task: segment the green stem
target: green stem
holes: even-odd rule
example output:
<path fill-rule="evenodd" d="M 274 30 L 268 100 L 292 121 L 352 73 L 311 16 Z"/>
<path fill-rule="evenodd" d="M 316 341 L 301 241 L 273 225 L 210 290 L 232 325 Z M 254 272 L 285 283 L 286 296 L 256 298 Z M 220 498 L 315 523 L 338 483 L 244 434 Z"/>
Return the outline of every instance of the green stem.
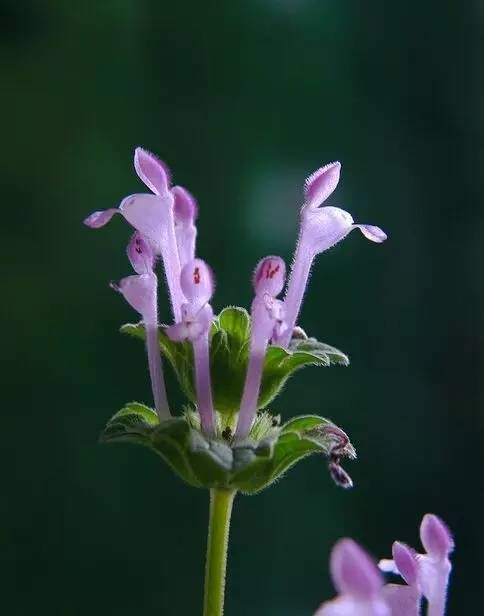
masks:
<path fill-rule="evenodd" d="M 204 606 L 204 616 L 223 616 L 224 594 L 228 544 L 231 514 L 235 491 L 220 489 L 210 489 L 210 496 L 209 523 L 205 575 Z"/>

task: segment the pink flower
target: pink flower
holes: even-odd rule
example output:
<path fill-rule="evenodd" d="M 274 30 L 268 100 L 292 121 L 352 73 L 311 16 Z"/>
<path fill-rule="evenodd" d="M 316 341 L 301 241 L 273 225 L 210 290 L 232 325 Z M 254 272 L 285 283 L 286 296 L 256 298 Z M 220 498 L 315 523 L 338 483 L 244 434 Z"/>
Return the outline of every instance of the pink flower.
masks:
<path fill-rule="evenodd" d="M 153 270 L 154 256 L 151 245 L 136 231 L 128 245 L 127 252 L 130 262 L 137 274 L 123 278 L 119 283 L 110 285 L 116 290 L 122 294 L 126 300 L 141 316 L 145 326 L 148 363 L 156 411 L 161 419 L 168 418 L 170 414 L 162 369 L 158 340 L 157 291 L 158 280 Z"/>
<path fill-rule="evenodd" d="M 180 321 L 166 329 L 166 333 L 174 341 L 190 340 L 193 344 L 195 371 L 195 381 L 199 414 L 203 431 L 208 434 L 213 434 L 215 426 L 214 421 L 214 412 L 210 373 L 209 340 L 209 332 L 213 317 L 213 311 L 209 302 L 214 292 L 213 274 L 205 262 L 199 259 L 194 259 L 187 262 L 184 266 L 181 273 L 181 288 L 188 301 L 182 305 L 182 316 Z"/>
<path fill-rule="evenodd" d="M 274 336 L 280 334 L 284 331 L 284 310 L 282 302 L 276 298 L 283 288 L 285 280 L 285 263 L 280 257 L 269 256 L 261 260 L 256 268 L 253 279 L 255 294 L 251 310 L 251 336 L 248 365 L 246 379 L 240 406 L 236 435 L 237 439 L 243 439 L 248 435 L 257 411 L 257 404 L 261 382 L 264 359 L 269 340 Z"/>
<path fill-rule="evenodd" d="M 314 616 L 391 616 L 391 611 L 381 596 L 381 591 L 383 587 L 383 579 L 376 565 L 364 550 L 357 545 L 352 539 L 342 539 L 335 544 L 330 557 L 330 569 L 333 583 L 339 594 L 337 598 L 323 604 L 317 611 Z"/>
<path fill-rule="evenodd" d="M 120 214 L 152 245 L 156 254 L 160 254 L 162 258 L 169 290 L 174 318 L 179 321 L 181 305 L 184 301 L 180 286 L 181 265 L 194 256 L 196 233 L 194 222 L 197 212 L 196 202 L 188 191 L 179 186 L 169 189 L 169 174 L 167 166 L 152 154 L 141 148 L 136 148 L 134 158 L 134 167 L 139 177 L 154 194 L 133 194 L 123 199 L 119 207 L 94 212 L 83 221 L 87 226 L 96 229 L 106 225 L 115 214 Z"/>
<path fill-rule="evenodd" d="M 379 243 L 383 242 L 388 236 L 378 227 L 365 224 L 355 224 L 351 215 L 347 212 L 339 208 L 331 206 L 320 207 L 336 188 L 339 181 L 341 165 L 338 161 L 323 166 L 307 178 L 305 185 L 305 202 L 301 210 L 301 223 L 298 241 L 284 301 L 286 317 L 286 327 L 284 332 L 275 338 L 275 342 L 281 346 L 288 346 L 299 314 L 313 260 L 318 254 L 327 250 L 346 237 L 353 229 L 358 228 L 368 240 Z"/>
<path fill-rule="evenodd" d="M 452 567 L 448 556 L 454 548 L 454 542 L 450 531 L 441 519 L 433 514 L 426 514 L 422 520 L 420 528 L 420 536 L 422 544 L 426 551 L 426 554 L 419 554 L 404 544 L 395 541 L 393 548 L 393 560 L 381 560 L 379 566 L 381 570 L 399 574 L 419 595 L 423 595 L 428 603 L 428 616 L 444 616 L 445 610 L 448 581 Z"/>

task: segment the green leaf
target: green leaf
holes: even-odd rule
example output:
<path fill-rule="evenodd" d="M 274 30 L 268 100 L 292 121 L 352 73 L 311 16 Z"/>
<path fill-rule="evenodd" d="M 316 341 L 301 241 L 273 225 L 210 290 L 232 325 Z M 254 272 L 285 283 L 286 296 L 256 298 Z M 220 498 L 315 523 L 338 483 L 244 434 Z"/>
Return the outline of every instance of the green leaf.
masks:
<path fill-rule="evenodd" d="M 205 487 L 195 473 L 190 455 L 190 446 L 189 448 L 191 430 L 185 418 L 171 418 L 160 423 L 158 427 L 153 430 L 149 447 L 163 459 L 180 478 L 193 487 Z"/>
<path fill-rule="evenodd" d="M 356 452 L 346 434 L 341 429 L 328 419 L 322 418 L 316 415 L 306 415 L 296 417 L 288 421 L 282 428 L 282 433 L 285 434 L 295 432 L 301 437 L 316 444 L 325 455 L 328 455 L 335 445 L 340 445 L 345 444 L 340 454 L 351 459 L 356 458 Z M 343 443 L 347 440 L 346 444 Z"/>
<path fill-rule="evenodd" d="M 237 307 L 226 307 L 215 319 L 211 330 L 210 351 L 211 375 L 215 409 L 224 415 L 231 415 L 238 411 L 245 381 L 250 343 L 250 317 L 245 309 Z M 277 395 L 293 373 L 304 366 L 312 365 L 317 366 L 348 365 L 349 361 L 347 356 L 336 348 L 311 338 L 293 338 L 288 349 L 275 346 L 269 346 L 265 358 L 258 404 L 259 409 L 265 408 Z M 183 392 L 191 402 L 196 403 L 196 396 L 194 384 L 193 352 L 191 342 L 171 342 L 161 326 L 159 334 L 160 349 L 172 367 Z M 144 326 L 140 323 L 124 325 L 120 331 L 144 340 Z"/>
<path fill-rule="evenodd" d="M 279 435 L 274 444 L 272 455 L 266 459 L 259 459 L 241 470 L 233 479 L 233 483 L 243 492 L 247 494 L 254 494 L 268 487 L 283 476 L 292 466 L 309 455 L 316 453 L 328 455 L 336 442 L 341 442 L 334 437 L 335 431 L 345 434 L 337 426 L 327 419 L 314 415 L 307 415 L 294 418 L 288 422 L 282 427 Z M 343 457 L 356 458 L 356 452 L 349 441 L 339 455 Z"/>
<path fill-rule="evenodd" d="M 158 425 L 159 421 L 158 417 L 155 411 L 140 403 L 132 402 L 119 411 L 110 419 L 100 437 L 101 442 L 130 442 L 142 444 L 149 443 L 151 431 L 154 426 Z"/>
<path fill-rule="evenodd" d="M 229 483 L 231 470 L 233 463 L 233 454 L 232 450 L 228 444 L 221 440 L 208 439 L 199 432 L 192 430 L 191 433 L 190 452 L 189 456 L 193 471 L 203 486 L 210 488 L 215 487 L 224 487 Z"/>
<path fill-rule="evenodd" d="M 336 443 L 342 443 L 334 434 L 347 436 L 329 420 L 315 415 L 308 415 L 294 418 L 281 427 L 275 426 L 278 420 L 267 413 L 260 414 L 250 437 L 241 442 L 230 443 L 220 436 L 209 438 L 201 432 L 191 418 L 191 411 L 182 417 L 168 419 L 160 422 L 155 412 L 147 406 L 134 402 L 127 405 L 110 419 L 101 437 L 102 442 L 130 442 L 145 446 L 160 456 L 177 475 L 190 486 L 209 488 L 219 487 L 239 490 L 247 494 L 254 494 L 271 485 L 296 463 L 312 453 L 329 454 Z M 355 457 L 354 449 L 349 441 L 338 452 L 339 457 Z M 220 414 L 216 422 L 220 432 L 222 424 Z"/>
<path fill-rule="evenodd" d="M 319 341 L 315 338 L 311 337 L 306 339 L 293 338 L 289 346 L 289 350 L 296 352 L 302 352 L 310 354 L 322 360 L 327 365 L 337 365 L 348 366 L 350 362 L 348 356 L 338 349 L 325 343 Z"/>
<path fill-rule="evenodd" d="M 215 407 L 220 413 L 231 414 L 239 410 L 248 362 L 248 351 L 250 340 L 250 319 L 248 314 L 243 308 L 230 307 L 222 310 L 217 319 L 218 331 L 213 334 L 211 341 L 211 375 Z"/>
<path fill-rule="evenodd" d="M 227 332 L 234 346 L 234 350 L 239 349 L 248 339 L 250 335 L 250 317 L 247 311 L 243 308 L 234 306 L 230 306 L 223 309 L 220 313 L 217 318 L 219 328 Z"/>
<path fill-rule="evenodd" d="M 333 347 L 312 338 L 301 340 L 293 340 L 288 349 L 272 346 L 268 348 L 265 359 L 258 404 L 259 408 L 264 408 L 277 396 L 288 379 L 296 370 L 309 365 L 327 367 L 333 364 L 349 366 L 349 358 Z"/>

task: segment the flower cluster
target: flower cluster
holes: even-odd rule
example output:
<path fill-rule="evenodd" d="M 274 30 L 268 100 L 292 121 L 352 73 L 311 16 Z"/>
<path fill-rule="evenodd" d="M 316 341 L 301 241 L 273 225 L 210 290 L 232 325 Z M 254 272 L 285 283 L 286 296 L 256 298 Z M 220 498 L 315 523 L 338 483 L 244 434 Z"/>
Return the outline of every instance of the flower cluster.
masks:
<path fill-rule="evenodd" d="M 170 417 L 158 345 L 157 282 L 154 267 L 158 258 L 162 260 L 174 322 L 165 332 L 174 341 L 189 341 L 193 347 L 197 406 L 202 430 L 207 436 L 217 432 L 210 369 L 209 338 L 213 315 L 210 301 L 214 292 L 214 279 L 208 264 L 196 257 L 196 220 L 199 209 L 193 196 L 181 186 L 172 186 L 167 166 L 146 150 L 137 147 L 134 158 L 134 167 L 139 177 L 150 190 L 151 194 L 134 194 L 123 199 L 119 207 L 93 213 L 83 222 L 91 228 L 100 228 L 110 221 L 118 213 L 136 230 L 128 246 L 128 257 L 136 274 L 123 279 L 115 287 L 141 316 L 145 325 L 147 352 L 155 406 L 160 420 Z M 283 301 L 277 298 L 284 290 L 286 269 L 283 259 L 277 256 L 264 257 L 256 267 L 253 282 L 255 296 L 251 308 L 251 328 L 248 366 L 235 429 L 235 440 L 241 442 L 248 436 L 256 417 L 264 359 L 269 346 L 289 347 L 293 338 L 312 263 L 316 256 L 334 246 L 357 227 L 371 242 L 383 242 L 387 235 L 377 226 L 355 223 L 349 213 L 337 207 L 322 205 L 338 185 L 341 166 L 336 162 L 320 168 L 306 180 L 304 204 L 301 209 L 299 237 Z M 335 454 L 333 476 L 340 471 Z"/>
<path fill-rule="evenodd" d="M 420 538 L 426 554 L 418 554 L 415 550 L 401 542 L 393 542 L 393 560 L 381 560 L 377 566 L 366 552 L 351 539 L 342 539 L 333 548 L 330 559 L 330 567 L 333 583 L 339 594 L 337 598 L 323 604 L 317 611 L 315 616 L 419 616 L 423 598 L 428 604 L 427 616 L 443 616 L 445 612 L 447 589 L 451 566 L 449 555 L 454 547 L 453 539 L 448 529 L 441 519 L 432 514 L 425 514 L 420 527 Z M 396 574 L 402 577 L 406 584 L 385 584 L 379 570 Z"/>

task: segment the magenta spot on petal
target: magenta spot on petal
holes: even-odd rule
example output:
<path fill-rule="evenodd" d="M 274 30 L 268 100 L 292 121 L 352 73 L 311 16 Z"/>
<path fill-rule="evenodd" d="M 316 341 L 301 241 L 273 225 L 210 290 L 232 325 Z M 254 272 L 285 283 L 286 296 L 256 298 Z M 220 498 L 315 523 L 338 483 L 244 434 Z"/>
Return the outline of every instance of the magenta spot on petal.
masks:
<path fill-rule="evenodd" d="M 185 264 L 182 270 L 180 280 L 182 291 L 186 298 L 191 302 L 196 300 L 199 303 L 208 302 L 212 296 L 214 291 L 213 277 L 209 267 L 202 259 L 195 259 Z"/>
<path fill-rule="evenodd" d="M 127 248 L 127 255 L 134 270 L 139 274 L 149 273 L 153 269 L 154 261 L 154 253 L 149 243 L 139 232 L 135 232 L 130 241 Z"/>
<path fill-rule="evenodd" d="M 263 259 L 259 262 L 254 273 L 253 282 L 256 294 L 266 293 L 275 298 L 282 290 L 285 280 L 285 266 L 284 261 L 279 257 L 271 256 Z"/>

